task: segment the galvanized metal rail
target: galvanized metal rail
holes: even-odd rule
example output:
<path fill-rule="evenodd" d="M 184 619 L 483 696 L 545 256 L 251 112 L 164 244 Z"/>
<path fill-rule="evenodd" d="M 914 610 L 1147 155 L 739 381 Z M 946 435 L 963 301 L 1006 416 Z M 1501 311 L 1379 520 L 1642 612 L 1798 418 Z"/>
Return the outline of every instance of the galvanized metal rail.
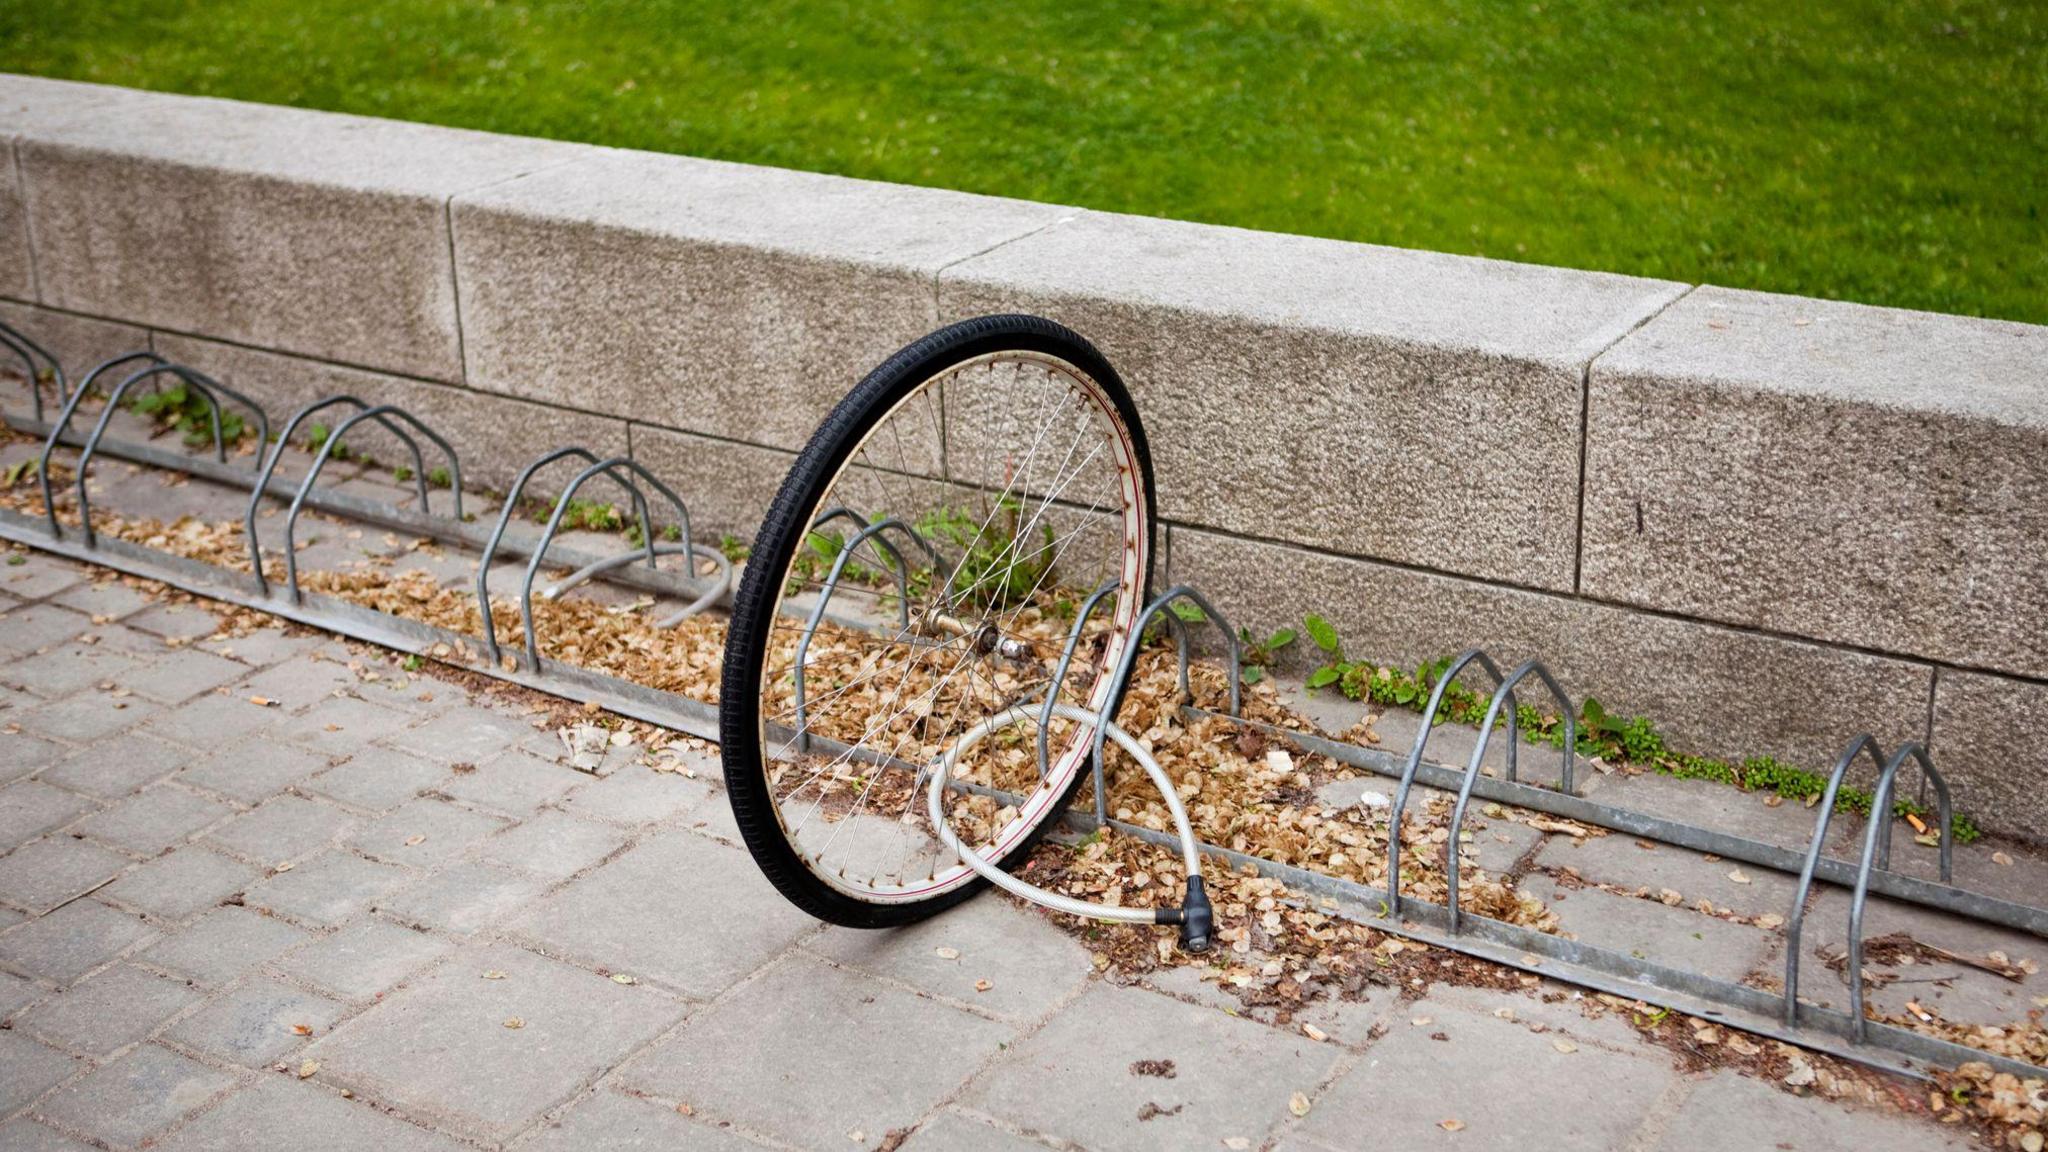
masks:
<path fill-rule="evenodd" d="M 1888 757 L 1870 735 L 1853 740 L 1830 775 L 1806 852 L 1592 801 L 1574 793 L 1575 708 L 1560 682 L 1536 660 L 1507 672 L 1478 648 L 1461 653 L 1437 680 L 1424 715 L 1434 715 L 1450 682 L 1476 664 L 1496 684 L 1476 748 L 1462 769 L 1424 759 L 1433 724 L 1424 723 L 1405 757 L 1243 717 L 1236 637 L 1220 613 L 1190 586 L 1177 586 L 1146 605 L 1137 627 L 1163 614 L 1174 632 L 1185 716 L 1217 719 L 1292 741 L 1303 750 L 1399 781 L 1389 813 L 1388 886 L 1383 890 L 1203 843 L 1202 853 L 1274 878 L 1333 913 L 1394 935 L 1709 1019 L 1867 1064 L 1923 1076 L 1929 1069 L 1975 1059 L 2023 1076 L 2047 1070 L 1864 1017 L 1861 924 L 1870 892 L 2048 938 L 2048 911 L 1952 885 L 1952 814 L 1949 792 L 1925 747 L 1910 743 Z M 540 657 L 530 597 L 542 558 L 578 569 L 543 595 L 595 578 L 691 601 L 662 625 L 713 604 L 731 585 L 731 567 L 717 554 L 718 576 L 700 580 L 683 501 L 638 463 L 570 446 L 544 455 L 526 468 L 488 533 L 459 517 L 460 483 L 451 483 L 455 516 L 432 515 L 423 475 L 418 510 L 367 500 L 315 485 L 343 432 L 373 422 L 404 442 L 423 474 L 416 431 L 448 456 L 452 481 L 459 467 L 452 448 L 409 413 L 349 396 L 328 397 L 296 412 L 272 452 L 248 470 L 230 465 L 219 434 L 222 397 L 250 408 L 269 437 L 262 408 L 203 375 L 145 351 L 111 359 L 69 389 L 60 365 L 29 338 L 0 324 L 0 351 L 12 352 L 30 374 L 33 414 L 4 416 L 9 426 L 46 438 L 40 462 L 48 516 L 38 519 L 0 508 L 0 537 L 406 652 L 467 651 L 478 639 L 298 588 L 291 526 L 305 507 L 479 551 L 476 588 L 483 628 L 481 673 L 696 735 L 716 738 L 716 709 L 699 701 Z M 1789 946 L 1785 988 L 1779 994 L 1513 925 L 1460 909 L 1455 866 L 1443 905 L 1400 892 L 1400 831 L 1413 785 L 1455 792 L 1454 828 L 1473 796 L 1798 876 L 1800 882 L 1786 921 Z M 230 570 L 92 532 L 83 473 L 93 455 L 108 455 L 247 489 L 250 572 Z M 1899 769 L 1911 760 L 1936 790 L 1941 827 L 1940 883 L 1890 870 L 1891 819 L 1872 818 L 1855 862 L 1827 857 L 1824 844 L 1848 768 L 1867 755 L 1879 768 L 1872 813 L 1888 812 Z M 99 377 L 133 363 L 114 396 L 165 376 L 181 379 L 208 404 L 216 458 L 195 457 L 106 437 L 114 401 L 83 440 L 68 426 Z M 1815 879 L 1851 889 L 1848 1013 L 1799 999 L 1799 937 Z M 600 474 L 625 488 L 644 536 L 640 549 L 596 557 L 554 542 L 570 495 Z M 1556 701 L 1566 725 L 1560 790 L 1518 781 L 1516 688 L 1533 675 Z M 1228 713 L 1192 704 L 1188 626 L 1171 608 L 1189 601 L 1223 634 L 1231 656 Z M 901 521 L 874 522 L 837 508 L 817 523 L 839 516 L 861 523 L 860 536 L 842 551 L 806 622 L 806 637 L 821 623 L 855 546 L 866 541 L 895 562 L 900 590 L 908 588 L 909 566 L 884 530 L 904 536 L 936 558 L 929 540 Z M 587 465 L 558 500 L 546 530 L 533 539 L 508 539 L 508 525 L 526 484 L 540 468 L 571 455 Z M 522 661 L 498 651 L 486 583 L 490 566 L 501 553 L 528 560 L 519 602 L 526 634 Z M 354 411 L 297 483 L 280 482 L 275 471 L 295 429 L 313 413 L 344 404 Z M 266 578 L 254 520 L 265 496 L 287 499 L 287 586 L 281 594 Z M 1107 818 L 1101 751 L 1108 719 L 1095 714 L 1095 813 L 1067 813 L 1066 827 L 1083 832 L 1100 826 L 1171 847 L 1175 837 Z M 79 446 L 80 533 L 64 532 L 49 483 L 55 450 Z M 1077 612 L 1037 719 L 1043 760 L 1044 732 L 1086 626 L 1113 584 L 1097 590 Z M 684 525 L 679 548 L 657 549 L 643 483 L 668 501 Z M 815 736 L 812 748 L 915 774 L 920 768 Z M 1497 725 L 1508 732 L 1504 778 L 1484 775 L 1480 766 Z M 39 380 L 55 383 L 63 414 L 45 422 Z M 949 785 L 1015 803 L 1023 798 L 962 781 Z M 685 575 L 659 569 L 657 558 L 672 553 L 685 557 Z M 1134 644 L 1111 673 L 1124 681 L 1135 666 Z"/>

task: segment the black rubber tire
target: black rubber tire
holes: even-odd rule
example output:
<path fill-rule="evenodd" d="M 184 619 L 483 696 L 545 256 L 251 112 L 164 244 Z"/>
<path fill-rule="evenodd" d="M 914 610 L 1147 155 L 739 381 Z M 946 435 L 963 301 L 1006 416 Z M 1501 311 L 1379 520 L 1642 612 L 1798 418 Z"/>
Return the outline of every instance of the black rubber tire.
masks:
<path fill-rule="evenodd" d="M 1137 586 L 1148 594 L 1157 541 L 1153 478 L 1148 446 L 1129 391 L 1106 359 L 1082 337 L 1054 321 L 1026 315 L 992 315 L 954 323 L 906 346 L 868 374 L 832 411 L 794 462 L 757 533 L 734 603 L 723 660 L 719 717 L 723 765 L 728 794 L 743 841 L 767 877 L 785 897 L 812 916 L 843 927 L 882 928 L 916 922 L 960 903 L 987 885 L 980 877 L 924 901 L 884 904 L 860 901 L 828 886 L 806 867 L 784 835 L 766 776 L 758 684 L 783 577 L 824 491 L 872 426 L 929 378 L 973 357 L 1014 349 L 1058 356 L 1094 377 L 1128 429 L 1141 478 L 1147 539 L 1146 561 Z M 1078 770 L 1066 793 L 999 864 L 1005 866 L 1028 855 L 1089 775 Z"/>

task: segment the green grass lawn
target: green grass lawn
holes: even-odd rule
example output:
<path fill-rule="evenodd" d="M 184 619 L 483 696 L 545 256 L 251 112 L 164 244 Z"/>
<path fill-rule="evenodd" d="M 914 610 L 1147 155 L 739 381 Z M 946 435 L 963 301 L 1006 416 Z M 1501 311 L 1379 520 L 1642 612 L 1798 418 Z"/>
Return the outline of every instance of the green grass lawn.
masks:
<path fill-rule="evenodd" d="M 0 69 L 732 159 L 1217 223 L 2048 323 L 2048 3 L 1728 0 L 1706 3 L 1486 3 L 1464 0 L 1202 2 L 1063 0 L 819 3 L 701 0 L 486 3 L 417 0 L 0 0 Z"/>

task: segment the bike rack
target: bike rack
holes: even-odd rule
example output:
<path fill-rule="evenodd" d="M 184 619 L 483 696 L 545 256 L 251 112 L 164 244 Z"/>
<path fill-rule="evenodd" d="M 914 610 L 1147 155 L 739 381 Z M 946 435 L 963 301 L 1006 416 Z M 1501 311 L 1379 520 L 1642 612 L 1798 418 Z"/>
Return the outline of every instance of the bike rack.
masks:
<path fill-rule="evenodd" d="M 418 655 L 489 653 L 477 671 L 703 736 L 715 736 L 715 710 L 701 703 L 595 671 L 540 660 L 534 623 L 533 582 L 544 559 L 574 570 L 540 592 L 549 601 L 592 579 L 682 600 L 684 606 L 652 622 L 667 628 L 709 607 L 730 592 L 732 567 L 722 554 L 691 539 L 688 509 L 681 497 L 639 463 L 620 457 L 602 461 L 582 447 L 559 449 L 528 467 L 488 535 L 463 517 L 462 460 L 445 438 L 404 408 L 340 393 L 297 408 L 272 443 L 269 415 L 250 398 L 198 371 L 145 350 L 112 357 L 69 388 L 61 366 L 30 338 L 0 323 L 0 358 L 12 352 L 28 372 L 33 398 L 29 413 L 0 413 L 8 426 L 44 439 L 37 465 L 45 509 L 36 518 L 0 508 L 0 538 L 162 582 L 180 589 Z M 302 589 L 297 564 L 297 525 L 306 508 L 479 551 L 475 580 L 484 632 L 482 639 Z M 90 463 L 99 455 L 191 475 L 247 493 L 241 516 L 249 565 L 246 573 L 96 533 L 87 481 Z M 109 434 L 114 414 L 134 389 L 166 379 L 178 380 L 205 403 L 212 443 L 207 454 L 185 454 Z M 406 508 L 317 485 L 351 431 L 367 423 L 393 435 L 411 457 L 419 506 Z M 622 484 L 634 505 L 645 545 L 623 554 L 597 555 L 555 540 L 567 502 L 581 485 L 600 472 Z M 528 561 L 518 604 L 526 627 L 525 661 L 501 665 L 487 595 L 488 568 L 502 554 Z M 593 464 L 557 500 L 546 529 L 537 539 L 511 538 L 507 525 L 528 482 L 541 465 L 573 454 Z M 349 413 L 320 445 L 303 475 L 286 481 L 277 474 L 287 448 L 307 421 L 332 408 Z M 258 520 L 266 496 L 285 503 L 285 580 L 277 587 L 266 570 Z M 220 427 L 225 403 L 249 412 L 260 448 L 247 468 L 231 462 Z M 80 450 L 75 467 L 79 531 L 65 530 L 51 470 L 60 446 Z M 682 535 L 677 543 L 658 542 L 643 490 L 651 489 L 666 500 Z M 444 506 L 436 510 L 421 440 L 431 445 L 447 466 L 450 492 Z M 72 427 L 99 382 L 123 373 L 87 435 Z M 53 419 L 45 419 L 39 380 L 54 380 L 62 407 Z M 686 573 L 660 568 L 658 558 L 681 555 Z M 709 560 L 716 574 L 701 578 L 696 566 Z"/>
<path fill-rule="evenodd" d="M 2048 938 L 2048 910 L 1953 885 L 1953 812 L 1948 787 L 1925 746 L 1909 742 L 1887 757 L 1874 735 L 1860 735 L 1843 750 L 1819 802 L 1812 836 L 1802 852 L 1576 795 L 1574 710 L 1561 682 L 1539 661 L 1525 660 L 1508 672 L 1482 648 L 1464 650 L 1437 676 L 1414 745 L 1403 755 L 1245 716 L 1234 629 L 1197 589 L 1179 584 L 1148 603 L 1135 624 L 1140 633 L 1162 612 L 1174 632 L 1183 717 L 1222 721 L 1398 783 L 1388 815 L 1387 887 L 1379 888 L 1193 841 L 1197 854 L 1277 880 L 1320 910 L 1385 933 L 1910 1075 L 1975 1060 L 2020 1076 L 2048 1075 L 2046 1069 L 1864 1016 L 1862 919 L 1870 894 Z M 312 413 L 336 405 L 397 435 L 420 460 L 402 425 L 447 450 L 442 440 L 401 410 L 347 396 L 328 397 L 295 413 L 276 449 L 254 469 L 231 466 L 217 437 L 213 460 L 106 437 L 107 413 L 83 442 L 68 427 L 96 379 L 138 363 L 117 392 L 162 375 L 187 380 L 218 420 L 221 398 L 261 410 L 198 373 L 144 351 L 107 361 L 69 391 L 32 341 L 0 328 L 0 346 L 58 384 L 63 415 L 45 422 L 39 394 L 31 418 L 6 414 L 9 426 L 47 437 L 41 457 L 46 496 L 52 452 L 61 443 L 83 447 L 79 482 L 93 453 L 188 473 L 248 490 L 247 534 L 252 573 L 235 572 L 87 531 L 70 535 L 53 522 L 0 509 L 0 537 L 414 654 L 483 649 L 474 670 L 669 728 L 716 739 L 715 709 L 700 701 L 539 657 L 530 596 L 542 558 L 577 569 L 542 597 L 595 578 L 692 602 L 665 622 L 709 605 L 730 586 L 730 564 L 707 582 L 696 577 L 697 547 L 656 548 L 646 488 L 686 518 L 681 500 L 637 463 L 570 446 L 529 463 L 489 532 L 427 508 L 405 509 L 314 486 L 312 476 L 287 485 L 274 476 L 284 441 Z M 1472 797 L 1772 870 L 1799 878 L 1785 921 L 1788 950 L 1783 990 L 1759 988 L 1519 926 L 1459 907 L 1459 828 Z M 281 595 L 265 578 L 253 519 L 263 496 L 479 550 L 476 585 L 482 640 L 289 586 Z M 1130 748 L 1111 717 L 1058 701 L 1089 621 L 1117 586 L 1110 582 L 1079 604 L 1046 698 L 1020 703 L 986 725 L 1038 724 L 1041 773 L 1046 767 L 1046 727 L 1055 717 L 1091 726 L 1096 810 L 1067 812 L 1067 827 L 1078 834 L 1104 827 L 1185 853 L 1192 833 L 1158 831 L 1108 817 L 1102 756 L 1105 740 Z M 1801 933 L 1816 880 L 1850 891 L 1847 1012 L 1800 998 Z M 608 557 L 582 554 L 555 539 L 569 495 L 600 474 L 626 489 L 646 536 L 640 549 Z M 1400 890 L 1400 832 L 1414 784 L 1456 794 L 1442 904 Z M 1911 760 L 1936 793 L 1941 834 L 1938 882 L 1891 870 L 1889 814 L 1899 772 Z M 855 549 L 867 542 L 893 572 L 900 599 L 911 578 L 904 538 L 941 566 L 933 544 L 902 521 L 874 522 L 850 509 L 831 509 L 813 527 L 844 518 L 860 525 L 856 539 L 843 548 L 807 619 L 804 644 L 825 619 Z M 1568 725 L 1559 787 L 1551 788 L 1517 779 L 1517 690 L 1532 676 L 1556 702 Z M 1434 718 L 1450 684 L 1476 666 L 1495 685 L 1476 748 L 1461 768 L 1426 759 Z M 1190 624 L 1170 609 L 1191 602 L 1223 636 L 1230 674 L 1226 710 L 1201 706 L 1190 695 Z M 1825 842 L 1849 768 L 1867 758 L 1878 770 L 1871 815 L 1855 860 L 1829 857 Z M 488 569 L 501 553 L 527 559 L 520 598 L 525 660 L 507 659 L 498 651 L 487 588 Z M 528 482 L 543 467 L 570 456 L 584 463 L 537 539 L 510 539 L 507 527 Z M 1496 726 L 1506 729 L 1505 772 L 1497 778 L 1480 770 Z M 943 785 L 1015 804 L 1020 796 L 949 778 Z M 924 777 L 932 768 L 870 754 L 862 759 Z M 1112 672 L 1120 684 L 1132 675 L 1139 645 L 1127 647 Z M 655 567 L 665 553 L 684 556 L 688 576 Z M 1133 755 L 1175 806 L 1171 782 Z M 851 751 L 822 735 L 815 743 L 833 752 Z"/>
<path fill-rule="evenodd" d="M 27 386 L 31 396 L 34 418 L 40 422 L 44 416 L 41 386 L 46 379 L 56 386 L 57 398 L 60 404 L 66 400 L 69 389 L 63 369 L 56 357 L 13 326 L 0 321 L 0 344 L 21 361 Z"/>
<path fill-rule="evenodd" d="M 804 721 L 806 702 L 806 668 L 810 646 L 855 551 L 863 544 L 872 542 L 877 550 L 895 561 L 899 593 L 899 639 L 907 638 L 914 627 L 909 615 L 908 592 L 911 573 L 904 555 L 882 533 L 890 530 L 899 531 L 917 544 L 931 561 L 934 573 L 951 570 L 929 540 L 899 519 L 891 517 L 871 520 L 848 508 L 836 506 L 819 514 L 812 523 L 810 533 L 835 520 L 846 519 L 861 526 L 855 534 L 839 546 L 828 574 L 805 621 L 794 656 L 794 717 L 796 724 L 795 750 L 801 754 L 811 751 L 812 737 Z"/>

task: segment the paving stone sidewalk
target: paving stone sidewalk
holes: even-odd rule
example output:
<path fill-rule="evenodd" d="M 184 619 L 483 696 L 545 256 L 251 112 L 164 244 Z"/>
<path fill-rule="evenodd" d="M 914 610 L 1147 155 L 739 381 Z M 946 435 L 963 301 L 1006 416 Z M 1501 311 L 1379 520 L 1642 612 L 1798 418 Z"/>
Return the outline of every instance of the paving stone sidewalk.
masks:
<path fill-rule="evenodd" d="M 1729 1072 L 1688 1076 L 1626 1026 L 1529 995 L 1446 986 L 1321 1009 L 1327 1043 L 1251 1019 L 1183 968 L 1136 986 L 1098 979 L 1088 950 L 1035 911 L 988 894 L 932 923 L 883 935 L 824 928 L 784 903 L 736 844 L 710 752 L 658 774 L 623 751 L 600 778 L 567 767 L 557 737 L 513 706 L 428 677 L 331 638 L 272 629 L 221 640 L 206 608 L 159 602 L 93 570 L 30 554 L 0 568 L 0 1094 L 0 1149 L 711 1149 L 1285 1149 L 1295 1152 L 1422 1148 L 1919 1150 L 1965 1146 L 1960 1134 L 1899 1115 L 1796 1096 Z"/>

